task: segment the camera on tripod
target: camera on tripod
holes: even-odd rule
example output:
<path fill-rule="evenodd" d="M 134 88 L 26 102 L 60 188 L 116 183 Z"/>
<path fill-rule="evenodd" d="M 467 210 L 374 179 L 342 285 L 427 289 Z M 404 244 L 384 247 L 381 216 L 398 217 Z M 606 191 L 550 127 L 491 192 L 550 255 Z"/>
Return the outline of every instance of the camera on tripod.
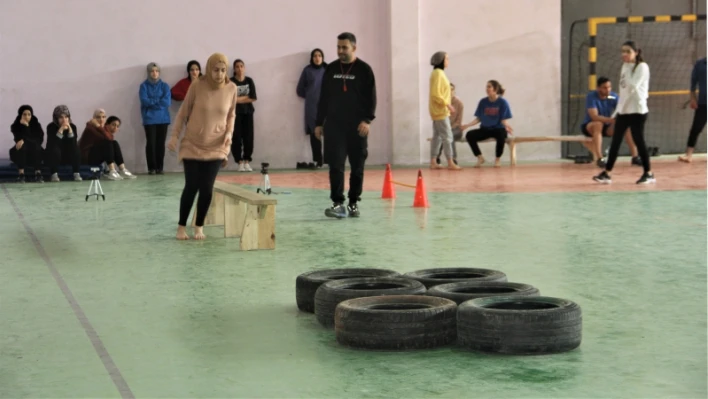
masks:
<path fill-rule="evenodd" d="M 257 193 L 261 193 L 270 195 L 272 191 L 271 190 L 270 180 L 268 175 L 268 171 L 269 163 L 263 162 L 265 163 L 261 163 L 261 169 L 260 173 L 263 175 L 260 186 L 257 190 Z"/>
<path fill-rule="evenodd" d="M 261 163 L 261 169 L 260 173 L 265 175 L 269 173 L 268 172 L 269 163 Z"/>

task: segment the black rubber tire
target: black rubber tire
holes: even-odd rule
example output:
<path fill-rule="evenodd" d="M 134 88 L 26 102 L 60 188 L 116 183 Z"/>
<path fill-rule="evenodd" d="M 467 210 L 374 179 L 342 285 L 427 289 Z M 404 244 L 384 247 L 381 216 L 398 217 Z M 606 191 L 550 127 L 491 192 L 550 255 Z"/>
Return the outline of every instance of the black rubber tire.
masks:
<path fill-rule="evenodd" d="M 406 273 L 402 276 L 420 281 L 428 288 L 441 284 L 466 281 L 487 282 L 507 282 L 507 276 L 501 271 L 489 269 L 469 268 L 433 268 L 429 269 L 424 269 Z"/>
<path fill-rule="evenodd" d="M 540 292 L 536 287 L 526 284 L 506 282 L 478 282 L 473 280 L 453 283 L 442 284 L 431 287 L 425 294 L 431 296 L 445 298 L 455 301 L 458 305 L 466 301 L 478 298 L 494 296 L 505 296 L 509 297 L 526 296 L 539 296 Z"/>
<path fill-rule="evenodd" d="M 296 299 L 297 305 L 300 310 L 305 312 L 314 313 L 314 297 L 317 290 L 322 284 L 328 281 L 348 278 L 365 277 L 386 277 L 401 276 L 398 272 L 386 269 L 364 268 L 341 268 L 337 269 L 317 270 L 304 273 L 300 275 L 296 278 Z"/>
<path fill-rule="evenodd" d="M 315 314 L 317 319 L 323 326 L 330 327 L 334 327 L 334 318 L 336 306 L 345 300 L 364 297 L 392 295 L 424 295 L 426 290 L 423 284 L 417 281 L 400 277 L 378 277 L 376 278 L 355 278 L 340 280 L 334 280 L 322 284 L 315 294 Z"/>
<path fill-rule="evenodd" d="M 477 298 L 458 305 L 458 345 L 465 348 L 483 352 L 518 355 L 559 353 L 569 351 L 579 347 L 582 337 L 582 317 L 579 305 L 569 300 L 549 297 L 496 297 Z"/>
<path fill-rule="evenodd" d="M 456 317 L 457 305 L 453 301 L 443 298 L 430 297 L 419 295 L 395 295 L 352 299 L 341 302 L 335 309 L 335 332 L 337 341 L 342 345 L 362 349 L 387 350 L 402 350 L 432 348 L 447 345 L 455 341 L 456 335 Z"/>

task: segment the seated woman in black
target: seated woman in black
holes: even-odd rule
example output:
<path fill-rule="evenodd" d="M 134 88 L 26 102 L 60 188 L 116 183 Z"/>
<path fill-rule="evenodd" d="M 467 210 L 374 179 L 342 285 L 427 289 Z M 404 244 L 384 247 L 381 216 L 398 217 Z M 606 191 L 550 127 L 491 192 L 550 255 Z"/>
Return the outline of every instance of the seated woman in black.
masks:
<path fill-rule="evenodd" d="M 82 179 L 79 174 L 80 158 L 79 148 L 77 142 L 77 127 L 71 121 L 69 109 L 66 105 L 58 105 L 53 112 L 53 122 L 47 126 L 46 160 L 51 170 L 51 181 L 56 182 L 60 181 L 58 174 L 58 165 L 70 164 L 72 166 L 74 181 L 81 181 Z"/>
<path fill-rule="evenodd" d="M 34 116 L 32 107 L 28 105 L 22 105 L 18 110 L 18 114 L 14 122 L 11 126 L 11 131 L 14 137 L 15 146 L 10 149 L 9 154 L 11 161 L 17 165 L 19 175 L 16 182 L 24 183 L 26 180 L 24 172 L 27 165 L 34 167 L 35 174 L 34 181 L 41 183 L 43 179 L 41 172 L 43 150 L 42 145 L 44 138 L 44 132 L 36 116 Z"/>

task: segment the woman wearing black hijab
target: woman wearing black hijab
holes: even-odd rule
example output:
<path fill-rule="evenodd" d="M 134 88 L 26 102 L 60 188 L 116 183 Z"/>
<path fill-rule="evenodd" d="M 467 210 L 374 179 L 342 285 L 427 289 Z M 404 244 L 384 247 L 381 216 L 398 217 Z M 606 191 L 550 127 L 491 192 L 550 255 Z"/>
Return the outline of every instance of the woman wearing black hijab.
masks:
<path fill-rule="evenodd" d="M 44 138 L 44 132 L 41 125 L 35 115 L 31 106 L 27 105 L 22 105 L 18 110 L 18 114 L 14 122 L 11 126 L 11 131 L 14 137 L 15 146 L 10 149 L 9 154 L 11 161 L 17 165 L 19 175 L 16 182 L 24 183 L 26 180 L 24 172 L 27 165 L 34 167 L 35 173 L 34 181 L 41 183 L 43 179 L 41 172 L 43 150 L 42 145 Z"/>
<path fill-rule="evenodd" d="M 296 90 L 298 96 L 305 99 L 305 133 L 310 136 L 310 141 L 313 157 L 313 162 L 319 167 L 323 166 L 322 142 L 314 136 L 314 131 L 317 113 L 317 108 L 320 96 L 322 79 L 324 75 L 325 68 L 327 64 L 324 60 L 324 56 L 321 49 L 315 49 L 311 52 L 310 63 L 302 71 Z"/>

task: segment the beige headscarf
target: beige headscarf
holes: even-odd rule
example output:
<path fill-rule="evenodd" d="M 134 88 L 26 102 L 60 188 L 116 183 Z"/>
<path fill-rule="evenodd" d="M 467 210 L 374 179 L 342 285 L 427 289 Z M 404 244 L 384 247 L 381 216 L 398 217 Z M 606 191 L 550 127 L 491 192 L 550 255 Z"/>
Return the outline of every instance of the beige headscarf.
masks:
<path fill-rule="evenodd" d="M 224 74 L 224 80 L 221 82 L 217 82 L 213 79 L 212 74 L 212 69 L 219 63 L 224 63 L 227 68 L 229 64 L 226 56 L 220 53 L 213 53 L 209 58 L 206 65 L 206 69 L 203 75 L 209 83 L 212 88 L 217 89 L 224 87 L 229 81 L 228 74 Z"/>

